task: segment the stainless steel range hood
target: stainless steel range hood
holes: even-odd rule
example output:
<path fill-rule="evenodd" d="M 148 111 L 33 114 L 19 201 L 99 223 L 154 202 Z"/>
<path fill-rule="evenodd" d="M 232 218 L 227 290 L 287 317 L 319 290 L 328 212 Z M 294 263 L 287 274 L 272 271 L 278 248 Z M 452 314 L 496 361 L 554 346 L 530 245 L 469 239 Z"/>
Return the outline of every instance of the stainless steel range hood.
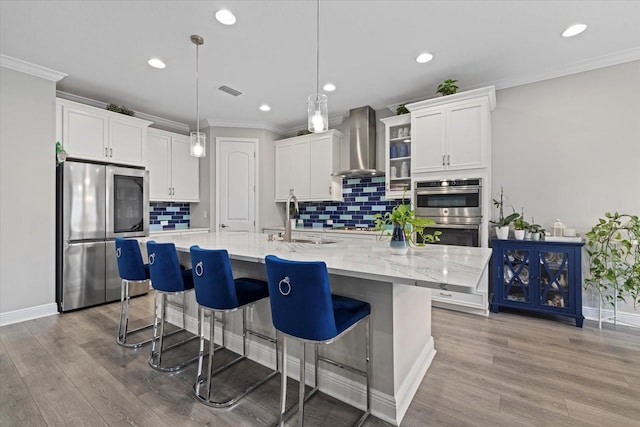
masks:
<path fill-rule="evenodd" d="M 385 175 L 384 171 L 380 171 L 376 169 L 376 120 L 375 111 L 369 106 L 365 106 L 350 110 L 350 165 L 348 170 L 343 171 L 333 174 L 335 176 L 352 177 L 373 176 Z"/>

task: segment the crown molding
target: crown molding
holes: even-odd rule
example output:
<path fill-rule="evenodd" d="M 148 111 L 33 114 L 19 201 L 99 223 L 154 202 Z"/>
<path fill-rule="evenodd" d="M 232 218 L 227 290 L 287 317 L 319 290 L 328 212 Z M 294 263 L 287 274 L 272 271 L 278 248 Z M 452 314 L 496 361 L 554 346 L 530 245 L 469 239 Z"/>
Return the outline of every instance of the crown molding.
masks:
<path fill-rule="evenodd" d="M 528 84 L 561 77 L 616 65 L 633 61 L 640 60 L 640 47 L 635 47 L 629 49 L 604 55 L 586 60 L 576 62 L 559 67 L 551 68 L 544 71 L 517 77 L 500 79 L 490 82 L 486 82 L 463 88 L 465 91 L 472 90 L 488 86 L 495 86 L 496 90 L 504 89 Z M 415 103 L 424 99 L 416 99 L 408 101 L 391 104 L 386 106 L 390 111 L 395 114 L 398 107 L 402 103 L 406 104 Z"/>
<path fill-rule="evenodd" d="M 499 79 L 493 83 L 487 83 L 479 86 L 495 85 L 496 90 L 509 88 L 565 76 L 607 67 L 637 60 L 640 60 L 640 46 L 625 50 L 604 55 L 586 60 L 576 62 L 562 66 L 548 69 L 544 71 L 514 78 Z"/>
<path fill-rule="evenodd" d="M 209 127 L 220 127 L 239 128 L 262 129 L 270 131 L 278 134 L 285 135 L 286 130 L 265 122 L 236 121 L 230 120 L 219 120 L 208 118 L 205 121 Z"/>
<path fill-rule="evenodd" d="M 59 81 L 68 75 L 68 74 L 44 67 L 28 62 L 2 54 L 0 54 L 0 66 L 6 68 L 55 82 Z"/>
<path fill-rule="evenodd" d="M 135 111 L 135 117 L 153 122 L 153 127 L 171 131 L 175 131 L 185 133 L 189 133 L 190 129 L 188 125 L 183 123 L 178 122 L 141 112 Z M 78 95 L 58 90 L 56 93 L 57 97 L 102 109 L 106 108 L 107 103 Z"/>

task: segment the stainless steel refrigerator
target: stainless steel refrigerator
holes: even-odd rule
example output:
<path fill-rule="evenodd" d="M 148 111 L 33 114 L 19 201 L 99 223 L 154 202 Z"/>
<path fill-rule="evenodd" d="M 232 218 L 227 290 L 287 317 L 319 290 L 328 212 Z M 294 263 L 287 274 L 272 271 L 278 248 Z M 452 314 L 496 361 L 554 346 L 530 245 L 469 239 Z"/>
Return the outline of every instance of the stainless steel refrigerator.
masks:
<path fill-rule="evenodd" d="M 118 300 L 120 296 L 121 282 L 117 270 L 114 237 L 136 237 L 148 235 L 149 221 L 148 172 L 142 169 L 76 161 L 67 161 L 58 167 L 56 182 L 57 197 L 56 202 L 57 219 L 56 242 L 56 298 L 60 312 L 82 308 Z"/>

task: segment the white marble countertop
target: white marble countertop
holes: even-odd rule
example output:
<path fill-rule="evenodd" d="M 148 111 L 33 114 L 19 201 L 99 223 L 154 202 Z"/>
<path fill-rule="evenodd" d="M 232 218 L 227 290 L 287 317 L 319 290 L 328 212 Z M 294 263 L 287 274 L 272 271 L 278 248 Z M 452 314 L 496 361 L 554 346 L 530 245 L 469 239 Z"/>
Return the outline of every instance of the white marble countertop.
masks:
<path fill-rule="evenodd" d="M 160 242 L 174 242 L 178 251 L 188 251 L 192 245 L 198 245 L 203 248 L 226 248 L 232 259 L 260 263 L 264 263 L 264 258 L 270 254 L 293 260 L 321 260 L 325 262 L 331 274 L 395 283 L 427 287 L 468 293 L 475 290 L 488 264 L 492 253 L 491 249 L 483 248 L 437 245 L 430 245 L 410 249 L 407 255 L 392 255 L 387 241 L 344 241 L 328 244 L 320 244 L 277 241 L 268 241 L 266 234 L 239 232 L 219 232 L 217 233 L 195 233 L 165 236 L 159 235 L 139 239 L 140 241 L 153 240 Z"/>
<path fill-rule="evenodd" d="M 326 233 L 340 233 L 345 234 L 368 235 L 380 235 L 381 231 L 369 230 L 359 230 L 339 228 L 331 228 L 309 227 L 295 227 L 297 228 L 292 228 L 292 232 L 303 232 Z M 263 230 L 276 230 L 279 232 L 285 232 L 284 226 L 273 226 L 271 227 L 262 227 Z"/>

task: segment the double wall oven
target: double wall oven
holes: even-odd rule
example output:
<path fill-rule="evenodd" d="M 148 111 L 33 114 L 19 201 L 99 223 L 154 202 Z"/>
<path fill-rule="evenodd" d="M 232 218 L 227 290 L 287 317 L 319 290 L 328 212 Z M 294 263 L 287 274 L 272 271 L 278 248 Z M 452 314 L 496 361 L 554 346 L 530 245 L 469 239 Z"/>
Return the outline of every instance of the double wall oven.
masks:
<path fill-rule="evenodd" d="M 482 178 L 475 179 L 450 179 L 415 182 L 414 195 L 414 208 L 417 217 L 426 217 L 435 220 L 436 224 L 424 230 L 429 233 L 440 230 L 440 244 L 481 247 L 482 201 Z"/>

